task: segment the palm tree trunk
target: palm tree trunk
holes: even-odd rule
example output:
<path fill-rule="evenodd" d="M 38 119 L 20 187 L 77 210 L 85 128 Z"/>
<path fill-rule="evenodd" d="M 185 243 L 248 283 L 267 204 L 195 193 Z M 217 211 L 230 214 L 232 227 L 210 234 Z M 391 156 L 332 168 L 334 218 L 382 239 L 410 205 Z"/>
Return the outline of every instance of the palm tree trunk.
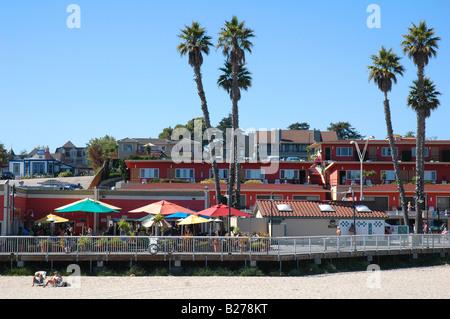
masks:
<path fill-rule="evenodd" d="M 231 178 L 234 178 L 236 186 L 235 187 L 235 192 L 232 203 L 234 208 L 240 209 L 240 167 L 238 149 L 239 151 L 237 134 L 239 134 L 238 129 L 239 125 L 238 110 L 238 93 L 237 95 L 238 87 L 238 72 L 239 70 L 237 57 L 231 58 L 232 68 L 232 117 L 233 139 L 233 160 L 234 176 Z"/>
<path fill-rule="evenodd" d="M 208 129 L 211 129 L 211 123 L 205 95 L 203 88 L 202 81 L 202 77 L 199 65 L 194 68 L 195 75 L 195 79 L 197 86 L 199 96 L 201 100 L 201 106 L 204 118 L 207 131 L 207 140 L 211 146 L 211 137 Z M 216 200 L 216 204 L 221 204 L 221 197 L 220 186 L 217 163 L 215 157 L 215 149 L 213 148 L 211 152 L 212 160 L 212 165 L 213 175 L 215 186 Z"/>
<path fill-rule="evenodd" d="M 422 213 L 424 201 L 424 157 L 425 135 L 425 123 L 424 94 L 424 84 L 423 80 L 424 76 L 424 66 L 422 62 L 418 67 L 418 96 L 419 94 L 417 113 L 417 126 L 416 149 L 416 187 L 415 191 L 416 203 L 415 230 L 416 235 L 417 234 L 422 232 Z"/>
<path fill-rule="evenodd" d="M 393 162 L 394 166 L 395 175 L 397 183 L 397 186 L 399 193 L 400 204 L 402 208 L 404 223 L 406 225 L 409 227 L 409 221 L 407 208 L 407 204 L 405 200 L 405 194 L 402 180 L 400 175 L 400 171 L 398 163 L 398 156 L 396 151 L 393 133 L 389 101 L 387 97 L 387 92 L 384 92 L 385 94 L 384 108 L 388 137 Z"/>

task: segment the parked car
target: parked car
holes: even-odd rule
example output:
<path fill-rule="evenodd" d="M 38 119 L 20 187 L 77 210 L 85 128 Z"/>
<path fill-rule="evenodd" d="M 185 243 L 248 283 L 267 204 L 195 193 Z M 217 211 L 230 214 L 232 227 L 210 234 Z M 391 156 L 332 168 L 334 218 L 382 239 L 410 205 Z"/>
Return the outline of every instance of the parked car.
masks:
<path fill-rule="evenodd" d="M 286 161 L 300 161 L 302 160 L 298 157 L 288 157 L 287 156 Z"/>
<path fill-rule="evenodd" d="M 2 180 L 15 179 L 15 175 L 11 172 L 2 172 L 1 180 L 2 178 Z"/>

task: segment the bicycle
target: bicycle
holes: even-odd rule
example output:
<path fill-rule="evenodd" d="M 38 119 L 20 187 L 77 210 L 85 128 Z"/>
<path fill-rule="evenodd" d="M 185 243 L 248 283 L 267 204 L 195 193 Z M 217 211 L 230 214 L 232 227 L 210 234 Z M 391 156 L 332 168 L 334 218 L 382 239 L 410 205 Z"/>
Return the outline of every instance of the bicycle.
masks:
<path fill-rule="evenodd" d="M 149 245 L 148 250 L 150 254 L 154 255 L 161 251 L 162 251 L 162 249 L 158 238 L 150 238 L 149 241 Z M 173 244 L 169 245 L 167 245 L 165 246 L 167 251 L 169 254 L 173 253 L 175 249 L 175 245 Z"/>

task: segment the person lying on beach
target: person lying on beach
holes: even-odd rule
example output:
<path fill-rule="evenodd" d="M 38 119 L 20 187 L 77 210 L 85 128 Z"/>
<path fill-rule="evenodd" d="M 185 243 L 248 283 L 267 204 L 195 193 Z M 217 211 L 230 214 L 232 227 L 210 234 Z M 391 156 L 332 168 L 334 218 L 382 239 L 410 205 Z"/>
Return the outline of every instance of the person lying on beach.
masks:
<path fill-rule="evenodd" d="M 42 284 L 44 283 L 44 279 L 43 274 L 41 271 L 37 271 L 39 272 L 36 272 L 33 278 L 33 282 L 32 286 L 34 286 L 36 284 Z"/>
<path fill-rule="evenodd" d="M 58 271 L 55 271 L 54 276 L 50 277 L 44 285 L 44 289 L 50 282 L 53 286 L 53 287 L 57 287 L 62 281 L 62 277 L 60 276 Z"/>

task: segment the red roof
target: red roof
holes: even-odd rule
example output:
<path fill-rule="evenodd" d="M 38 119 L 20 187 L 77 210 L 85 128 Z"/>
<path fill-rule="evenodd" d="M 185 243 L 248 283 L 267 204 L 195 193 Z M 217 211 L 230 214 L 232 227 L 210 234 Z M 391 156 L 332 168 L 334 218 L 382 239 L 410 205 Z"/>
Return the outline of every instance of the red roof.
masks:
<path fill-rule="evenodd" d="M 272 207 L 270 200 L 258 200 L 255 206 L 255 210 L 259 210 L 263 217 L 270 217 L 272 213 L 273 217 L 291 217 L 314 218 L 353 218 L 354 211 L 352 201 L 319 201 L 297 200 L 275 200 Z M 368 207 L 372 212 L 358 212 L 355 208 L 355 214 L 356 218 L 388 218 L 388 215 L 374 202 L 366 202 L 355 202 L 355 206 L 364 205 Z M 321 211 L 318 205 L 330 205 L 334 211 Z M 284 210 L 279 205 L 288 205 L 293 211 Z"/>
<path fill-rule="evenodd" d="M 377 192 L 398 192 L 398 188 L 397 184 L 379 184 L 381 185 L 377 185 L 370 187 L 364 188 L 364 193 Z M 450 184 L 425 184 L 424 187 L 425 192 L 450 192 Z M 403 189 L 404 187 L 405 192 L 415 192 L 415 184 L 403 184 Z"/>
<path fill-rule="evenodd" d="M 178 190 L 195 191 L 204 190 L 207 186 L 209 191 L 215 191 L 215 184 L 195 183 L 148 183 L 146 184 L 141 184 L 130 186 L 126 186 L 121 189 L 125 190 L 129 189 L 136 190 Z M 245 190 L 250 191 L 254 190 L 256 191 L 265 190 L 270 191 L 309 192 L 329 192 L 329 190 L 324 189 L 320 186 L 309 185 L 295 184 L 245 184 L 241 183 L 241 190 Z M 223 191 L 227 190 L 227 184 L 220 184 L 220 187 Z"/>

